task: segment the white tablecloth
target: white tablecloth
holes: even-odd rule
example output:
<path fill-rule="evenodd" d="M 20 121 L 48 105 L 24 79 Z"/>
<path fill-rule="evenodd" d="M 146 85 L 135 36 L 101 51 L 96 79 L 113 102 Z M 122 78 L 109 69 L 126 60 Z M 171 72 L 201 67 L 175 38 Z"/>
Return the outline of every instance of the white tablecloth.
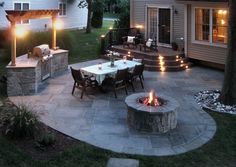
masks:
<path fill-rule="evenodd" d="M 118 70 L 127 68 L 132 69 L 136 66 L 134 65 L 140 65 L 141 63 L 133 61 L 126 60 L 126 63 L 124 63 L 124 60 L 117 60 L 119 61 L 115 61 L 114 64 L 116 66 L 112 67 L 110 66 L 111 62 L 102 63 L 102 69 L 100 69 L 98 68 L 98 64 L 82 68 L 81 69 L 82 72 L 87 75 L 93 75 L 95 77 L 99 84 L 102 84 L 102 82 L 105 78 L 106 75 L 115 75 L 117 71 Z"/>

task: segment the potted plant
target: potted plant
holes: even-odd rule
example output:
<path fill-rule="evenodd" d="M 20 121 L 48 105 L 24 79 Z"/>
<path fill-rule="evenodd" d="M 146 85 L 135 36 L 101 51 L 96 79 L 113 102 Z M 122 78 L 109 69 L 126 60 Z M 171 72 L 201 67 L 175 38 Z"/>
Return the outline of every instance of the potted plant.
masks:
<path fill-rule="evenodd" d="M 178 49 L 178 44 L 176 42 L 172 42 L 171 45 L 172 45 L 172 49 L 175 51 L 179 50 Z"/>

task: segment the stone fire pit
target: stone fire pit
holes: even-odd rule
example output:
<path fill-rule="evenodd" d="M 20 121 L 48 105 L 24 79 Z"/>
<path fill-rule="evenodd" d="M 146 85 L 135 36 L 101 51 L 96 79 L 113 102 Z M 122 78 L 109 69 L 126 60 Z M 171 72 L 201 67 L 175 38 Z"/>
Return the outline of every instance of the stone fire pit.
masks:
<path fill-rule="evenodd" d="M 127 118 L 128 123 L 130 127 L 138 131 L 148 132 L 153 133 L 164 133 L 169 131 L 172 129 L 176 128 L 177 124 L 177 114 L 179 107 L 179 106 L 178 102 L 174 99 L 170 97 L 161 94 L 157 94 L 163 102 L 164 103 L 160 106 L 150 106 L 140 103 L 140 99 L 145 98 L 143 97 L 148 97 L 148 93 L 138 93 L 128 96 L 125 100 L 125 102 L 127 106 L 128 111 Z"/>

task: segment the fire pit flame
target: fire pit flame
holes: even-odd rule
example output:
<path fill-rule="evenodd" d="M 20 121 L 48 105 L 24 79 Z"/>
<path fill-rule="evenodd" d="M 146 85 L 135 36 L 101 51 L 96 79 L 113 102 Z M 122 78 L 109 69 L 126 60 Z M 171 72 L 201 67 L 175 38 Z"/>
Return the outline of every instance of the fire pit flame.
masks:
<path fill-rule="evenodd" d="M 149 106 L 161 106 L 162 104 L 159 100 L 157 96 L 156 96 L 154 91 L 152 91 L 149 93 L 149 97 L 145 97 L 144 101 L 143 99 L 143 104 Z"/>

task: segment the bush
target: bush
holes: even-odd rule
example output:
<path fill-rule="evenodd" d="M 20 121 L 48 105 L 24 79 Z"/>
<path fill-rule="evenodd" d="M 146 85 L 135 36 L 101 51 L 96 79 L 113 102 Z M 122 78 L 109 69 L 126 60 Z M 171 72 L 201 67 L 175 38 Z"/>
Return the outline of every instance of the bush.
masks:
<path fill-rule="evenodd" d="M 5 134 L 10 137 L 13 138 L 23 138 L 28 137 L 33 138 L 38 129 L 39 121 L 38 122 L 38 117 L 37 115 L 33 113 L 32 109 L 29 109 L 29 107 L 25 105 L 19 105 L 21 106 L 17 106 L 16 111 L 12 112 L 9 116 L 5 118 L 4 122 L 5 130 Z"/>
<path fill-rule="evenodd" d="M 45 149 L 43 148 L 48 147 L 54 145 L 56 141 L 55 136 L 53 134 L 46 132 L 44 132 L 39 139 L 37 139 L 36 143 L 36 147 L 41 149 Z"/>

